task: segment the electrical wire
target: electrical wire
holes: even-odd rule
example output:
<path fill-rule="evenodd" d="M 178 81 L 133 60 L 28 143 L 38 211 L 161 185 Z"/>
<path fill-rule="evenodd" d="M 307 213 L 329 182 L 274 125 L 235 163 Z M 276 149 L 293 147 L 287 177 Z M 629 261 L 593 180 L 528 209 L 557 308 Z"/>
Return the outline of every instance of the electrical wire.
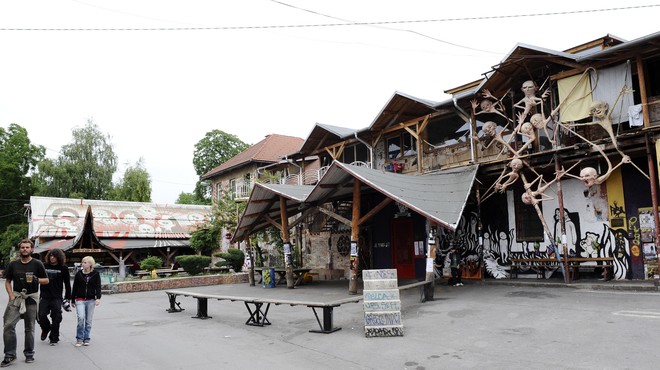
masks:
<path fill-rule="evenodd" d="M 482 20 L 505 19 L 538 17 L 607 12 L 626 10 L 651 8 L 660 7 L 659 4 L 609 8 L 554 12 L 522 14 L 451 18 L 410 20 L 376 21 L 337 23 L 305 24 L 269 25 L 239 26 L 188 27 L 165 27 L 143 28 L 56 28 L 0 28 L 0 31 L 196 31 L 219 30 L 244 30 L 267 29 L 281 29 L 338 27 L 357 26 L 374 26 L 383 25 L 406 24 L 438 23 L 443 22 L 460 22 Z"/>

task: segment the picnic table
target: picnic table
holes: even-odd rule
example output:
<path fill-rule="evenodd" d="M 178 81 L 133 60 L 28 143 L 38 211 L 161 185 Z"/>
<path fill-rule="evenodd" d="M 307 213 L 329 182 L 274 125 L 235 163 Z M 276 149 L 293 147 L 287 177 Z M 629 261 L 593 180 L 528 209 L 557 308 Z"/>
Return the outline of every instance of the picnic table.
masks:
<path fill-rule="evenodd" d="M 174 269 L 168 268 L 164 268 L 160 269 L 156 269 L 156 272 L 157 276 L 162 277 L 170 276 L 170 275 L 182 273 L 185 272 L 183 268 Z M 147 270 L 137 270 L 134 274 L 139 277 L 147 276 L 151 276 L 151 271 Z"/>
<path fill-rule="evenodd" d="M 263 269 L 267 270 L 272 269 L 275 271 L 275 284 L 286 284 L 286 269 L 284 268 L 257 267 L 254 267 L 254 271 L 258 273 L 259 277 L 255 279 L 258 284 L 263 281 Z M 293 271 L 294 286 L 301 285 L 303 284 L 305 274 L 310 272 L 312 270 L 308 268 L 295 268 L 291 271 Z"/>

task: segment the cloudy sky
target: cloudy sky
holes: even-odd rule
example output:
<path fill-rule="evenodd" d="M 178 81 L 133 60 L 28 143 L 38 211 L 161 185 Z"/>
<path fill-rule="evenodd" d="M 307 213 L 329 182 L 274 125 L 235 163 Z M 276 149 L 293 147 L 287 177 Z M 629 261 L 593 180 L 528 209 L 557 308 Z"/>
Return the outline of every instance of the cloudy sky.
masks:
<path fill-rule="evenodd" d="M 15 123 L 25 127 L 34 143 L 46 146 L 48 157 L 56 157 L 62 145 L 71 142 L 71 129 L 84 126 L 89 117 L 111 138 L 120 163 L 119 173 L 142 157 L 152 178 L 152 201 L 172 204 L 181 192 L 192 192 L 197 177 L 191 164 L 195 144 L 214 128 L 233 134 L 252 145 L 271 132 L 306 138 L 316 122 L 358 129 L 369 126 L 395 91 L 438 102 L 449 98 L 444 91 L 480 78 L 519 42 L 560 51 L 608 34 L 630 40 L 659 31 L 660 1 L 539 1 L 517 2 L 502 1 L 368 0 L 232 0 L 25 0 L 0 2 L 0 127 Z"/>

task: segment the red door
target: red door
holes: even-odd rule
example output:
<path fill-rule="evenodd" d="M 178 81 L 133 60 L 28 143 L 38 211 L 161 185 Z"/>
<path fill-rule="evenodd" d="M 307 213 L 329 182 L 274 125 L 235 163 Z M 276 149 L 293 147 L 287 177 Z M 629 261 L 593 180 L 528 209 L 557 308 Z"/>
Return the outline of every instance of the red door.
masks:
<path fill-rule="evenodd" d="M 397 269 L 398 278 L 415 278 L 414 253 L 413 222 L 411 218 L 401 218 L 392 220 L 392 229 L 391 242 L 393 257 L 393 267 Z"/>

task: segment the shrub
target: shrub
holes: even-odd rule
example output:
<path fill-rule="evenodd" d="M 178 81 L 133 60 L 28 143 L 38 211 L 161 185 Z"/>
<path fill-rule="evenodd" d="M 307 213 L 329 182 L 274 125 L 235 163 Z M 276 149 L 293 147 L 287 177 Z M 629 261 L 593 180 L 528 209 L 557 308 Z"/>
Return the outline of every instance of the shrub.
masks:
<path fill-rule="evenodd" d="M 240 272 L 244 264 L 245 258 L 244 252 L 239 249 L 228 249 L 228 251 L 214 254 L 214 256 L 219 257 L 224 259 L 224 261 L 220 261 L 215 264 L 218 267 L 227 266 L 231 268 L 236 272 Z"/>
<path fill-rule="evenodd" d="M 193 255 L 182 255 L 174 258 L 184 270 L 184 271 L 190 275 L 197 275 L 203 272 L 205 267 L 208 267 L 211 261 L 211 257 L 207 256 Z"/>
<path fill-rule="evenodd" d="M 151 256 L 151 257 L 146 258 L 140 262 L 140 268 L 147 271 L 151 271 L 160 268 L 162 265 L 162 261 L 159 257 L 155 256 Z"/>

